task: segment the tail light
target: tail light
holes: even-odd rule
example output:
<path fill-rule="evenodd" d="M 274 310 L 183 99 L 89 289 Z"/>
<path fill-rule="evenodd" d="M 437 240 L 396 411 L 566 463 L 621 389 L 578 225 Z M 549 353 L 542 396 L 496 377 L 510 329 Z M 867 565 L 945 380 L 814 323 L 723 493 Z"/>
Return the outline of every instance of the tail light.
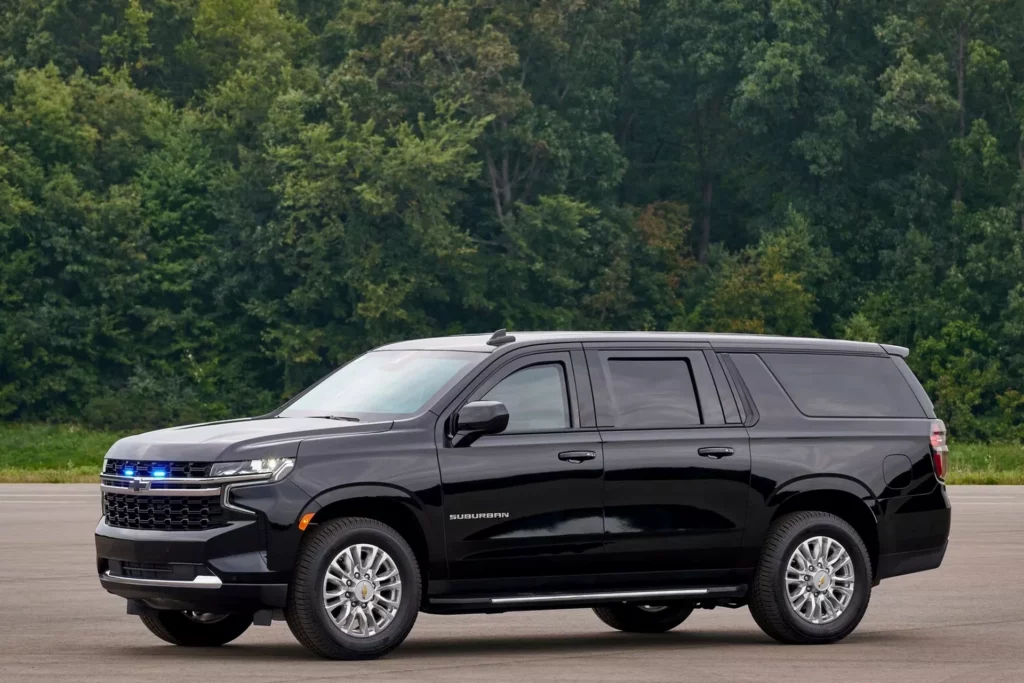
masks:
<path fill-rule="evenodd" d="M 935 472 L 937 476 L 940 480 L 944 480 L 948 472 L 949 460 L 949 453 L 946 430 L 944 423 L 940 420 L 935 420 L 931 422 L 930 441 L 930 446 Z"/>

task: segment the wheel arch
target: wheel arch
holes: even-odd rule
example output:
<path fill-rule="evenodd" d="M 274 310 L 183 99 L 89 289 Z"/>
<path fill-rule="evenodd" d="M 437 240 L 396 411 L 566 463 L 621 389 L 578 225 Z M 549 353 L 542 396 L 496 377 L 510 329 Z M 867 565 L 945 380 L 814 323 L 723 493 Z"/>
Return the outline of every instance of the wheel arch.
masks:
<path fill-rule="evenodd" d="M 871 560 L 873 576 L 877 575 L 879 551 L 879 516 L 875 497 L 863 483 L 851 478 L 835 476 L 811 476 L 792 481 L 776 490 L 768 500 L 771 513 L 770 524 L 785 514 L 802 511 L 818 511 L 834 514 L 850 524 L 861 537 L 866 546 Z"/>
<path fill-rule="evenodd" d="M 307 508 L 305 512 L 314 512 L 313 524 L 318 524 L 342 517 L 363 517 L 377 520 L 395 529 L 410 545 L 420 566 L 421 580 L 425 589 L 432 567 L 436 566 L 437 558 L 431 555 L 431 549 L 436 547 L 430 537 L 430 527 L 427 513 L 418 499 L 410 492 L 395 486 L 384 484 L 358 484 L 339 487 L 325 492 L 316 497 Z"/>

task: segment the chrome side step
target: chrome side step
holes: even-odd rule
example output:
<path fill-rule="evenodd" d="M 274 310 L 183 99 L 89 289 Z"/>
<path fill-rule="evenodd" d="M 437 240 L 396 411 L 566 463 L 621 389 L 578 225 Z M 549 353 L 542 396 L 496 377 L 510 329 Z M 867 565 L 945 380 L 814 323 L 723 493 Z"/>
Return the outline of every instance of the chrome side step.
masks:
<path fill-rule="evenodd" d="M 642 600 L 652 598 L 692 597 L 708 595 L 709 589 L 684 589 L 620 592 L 536 595 L 493 598 L 489 599 L 491 604 L 518 604 L 599 600 Z"/>
<path fill-rule="evenodd" d="M 464 613 L 499 612 L 521 609 L 548 609 L 562 607 L 577 607 L 616 602 L 648 602 L 678 600 L 712 600 L 717 601 L 743 598 L 749 589 L 746 585 L 728 585 L 704 587 L 623 591 L 593 591 L 574 593 L 522 594 L 454 596 L 449 595 L 440 597 L 428 598 L 426 611 L 440 613 Z"/>
<path fill-rule="evenodd" d="M 222 582 L 217 576 L 209 575 L 199 575 L 190 581 L 140 578 L 117 576 L 111 575 L 109 569 L 101 576 L 102 580 L 114 583 L 137 586 L 203 589 L 218 589 L 222 587 Z"/>

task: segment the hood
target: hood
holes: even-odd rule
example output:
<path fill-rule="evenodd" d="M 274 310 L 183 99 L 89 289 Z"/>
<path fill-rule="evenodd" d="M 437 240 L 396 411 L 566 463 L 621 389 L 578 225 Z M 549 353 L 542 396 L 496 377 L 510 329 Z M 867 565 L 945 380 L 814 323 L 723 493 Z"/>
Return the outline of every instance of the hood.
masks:
<path fill-rule="evenodd" d="M 341 422 L 320 418 L 288 417 L 272 417 L 215 422 L 164 429 L 127 437 L 116 442 L 106 454 L 107 458 L 129 460 L 202 462 L 244 460 L 277 457 L 295 457 L 301 440 L 315 437 L 386 432 L 393 426 L 393 421 L 359 423 Z"/>

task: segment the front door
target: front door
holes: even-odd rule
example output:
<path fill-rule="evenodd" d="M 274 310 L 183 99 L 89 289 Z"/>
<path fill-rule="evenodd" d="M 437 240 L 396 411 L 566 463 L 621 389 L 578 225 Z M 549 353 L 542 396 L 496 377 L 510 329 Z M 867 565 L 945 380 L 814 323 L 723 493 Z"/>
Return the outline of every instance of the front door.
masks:
<path fill-rule="evenodd" d="M 565 586 L 569 576 L 593 571 L 592 561 L 602 553 L 602 445 L 595 427 L 581 428 L 577 378 L 585 384 L 584 400 L 591 401 L 585 368 L 573 368 L 572 355 L 581 356 L 567 351 L 530 353 L 526 351 L 489 372 L 457 405 L 474 400 L 495 400 L 504 403 L 511 417 L 504 433 L 481 437 L 467 447 L 452 447 L 449 441 L 439 448 L 449 569 L 454 591 L 506 592 L 530 585 L 539 577 L 552 577 L 544 585 L 553 589 Z"/>
<path fill-rule="evenodd" d="M 652 582 L 719 578 L 721 570 L 736 567 L 744 527 L 751 467 L 747 431 L 739 424 L 727 425 L 708 361 L 701 349 L 643 349 L 588 345 L 587 354 L 605 457 L 604 502 L 607 544 L 605 560 L 610 573 L 645 573 Z"/>

